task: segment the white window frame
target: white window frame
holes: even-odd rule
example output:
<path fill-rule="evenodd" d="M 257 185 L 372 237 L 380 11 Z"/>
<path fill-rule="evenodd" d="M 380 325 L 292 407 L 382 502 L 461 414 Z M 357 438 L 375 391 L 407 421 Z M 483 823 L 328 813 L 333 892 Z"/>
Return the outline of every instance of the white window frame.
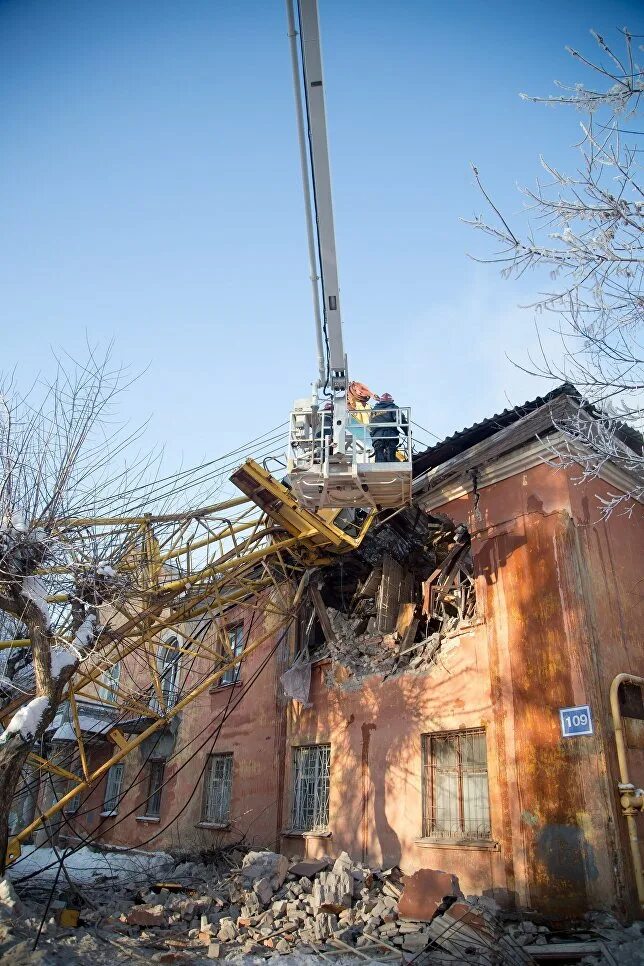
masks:
<path fill-rule="evenodd" d="M 107 772 L 105 789 L 104 793 L 102 814 L 107 815 L 117 815 L 122 793 L 122 789 L 124 769 L 124 762 L 119 762 L 111 767 Z"/>
<path fill-rule="evenodd" d="M 229 825 L 232 797 L 233 767 L 233 753 L 217 753 L 209 756 L 205 777 L 202 813 L 202 823 L 211 825 L 224 826 Z"/>
<path fill-rule="evenodd" d="M 67 804 L 64 809 L 65 813 L 71 815 L 75 814 L 78 810 L 80 806 L 83 792 L 79 791 L 74 796 Z M 68 791 L 71 791 L 72 789 L 77 783 L 70 780 L 68 787 Z"/>
<path fill-rule="evenodd" d="M 162 715 L 165 710 L 169 710 L 174 707 L 179 697 L 179 684 L 181 657 L 181 651 L 177 649 L 180 645 L 179 636 L 173 635 L 160 642 L 157 648 L 156 662 L 165 708 L 162 708 L 157 697 L 152 699 L 152 709 Z"/>
<path fill-rule="evenodd" d="M 118 690 L 120 682 L 121 672 L 121 661 L 118 661 L 100 675 L 104 685 L 99 688 L 99 693 L 101 700 L 114 703 L 118 700 L 117 696 L 108 689 L 112 688 Z"/>
<path fill-rule="evenodd" d="M 236 684 L 239 680 L 241 665 L 241 659 L 245 646 L 244 624 L 242 622 L 229 627 L 226 631 L 233 657 L 240 657 L 240 661 L 234 665 L 226 669 L 219 681 L 220 686 Z"/>

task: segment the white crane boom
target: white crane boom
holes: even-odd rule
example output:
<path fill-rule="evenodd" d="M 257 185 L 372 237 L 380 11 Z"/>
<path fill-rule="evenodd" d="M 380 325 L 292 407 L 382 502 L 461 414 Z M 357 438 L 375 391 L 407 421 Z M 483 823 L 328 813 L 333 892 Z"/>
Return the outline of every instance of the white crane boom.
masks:
<path fill-rule="evenodd" d="M 324 311 L 328 331 L 329 359 L 333 388 L 339 391 L 346 390 L 346 362 L 343 343 L 337 264 L 326 119 L 317 0 L 299 0 L 305 94 L 308 107 L 310 152 L 318 238 Z"/>
<path fill-rule="evenodd" d="M 297 118 L 318 355 L 318 376 L 311 401 L 299 400 L 292 415 L 288 466 L 291 484 L 303 505 L 314 508 L 369 507 L 375 508 L 405 505 L 411 498 L 411 446 L 408 415 L 392 402 L 389 412 L 354 411 L 347 409 L 348 376 L 342 329 L 320 37 L 317 0 L 286 0 Z M 320 412 L 319 389 L 327 399 Z M 300 52 L 296 49 L 299 26 Z"/>

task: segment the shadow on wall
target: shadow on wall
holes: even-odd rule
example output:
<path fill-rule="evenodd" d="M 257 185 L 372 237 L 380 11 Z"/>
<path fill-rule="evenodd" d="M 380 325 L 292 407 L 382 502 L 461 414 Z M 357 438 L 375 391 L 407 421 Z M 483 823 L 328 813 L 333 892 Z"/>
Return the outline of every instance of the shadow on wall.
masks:
<path fill-rule="evenodd" d="M 368 819 L 368 804 L 371 799 L 373 804 L 376 840 L 382 857 L 382 863 L 384 867 L 399 866 L 402 855 L 400 840 L 395 830 L 389 823 L 386 812 L 387 800 L 390 796 L 391 780 L 389 764 L 390 754 L 386 756 L 382 790 L 378 786 L 378 774 L 374 767 L 370 751 L 370 741 L 372 732 L 378 728 L 378 720 L 374 723 L 363 723 L 361 727 L 362 736 L 361 753 L 361 770 L 362 774 L 365 823 Z M 362 862 L 369 862 L 368 836 L 369 830 L 367 827 L 363 836 Z"/>
<path fill-rule="evenodd" d="M 477 699 L 484 700 L 479 690 L 472 691 L 472 700 L 466 699 L 470 668 L 465 668 L 442 680 L 440 695 L 434 689 L 429 675 L 404 675 L 387 682 L 372 678 L 360 688 L 358 706 L 355 693 L 338 690 L 329 691 L 329 730 L 334 746 L 332 764 L 333 782 L 342 789 L 332 815 L 334 852 L 346 847 L 355 859 L 374 866 L 392 867 L 401 864 L 405 850 L 413 840 L 422 835 L 422 774 L 421 733 L 442 730 L 445 724 L 436 717 L 437 706 L 463 711 L 469 719 L 477 713 Z M 348 706 L 356 712 L 347 714 Z"/>
<path fill-rule="evenodd" d="M 512 709 L 522 836 L 526 850 L 527 893 L 530 904 L 544 914 L 562 918 L 582 914 L 596 898 L 592 884 L 600 877 L 599 864 L 606 880 L 601 889 L 608 897 L 613 887 L 608 861 L 602 862 L 597 847 L 603 833 L 593 823 L 593 811 L 600 807 L 596 800 L 602 790 L 581 766 L 581 762 L 601 753 L 597 736 L 574 739 L 562 739 L 558 709 L 574 705 L 573 665 L 584 666 L 588 629 L 580 578 L 573 522 L 566 513 L 524 516 L 525 537 L 518 539 L 512 534 L 500 534 L 485 544 L 492 572 L 495 551 L 500 566 L 504 566 L 502 594 L 492 591 L 491 612 L 503 606 L 507 654 L 510 667 Z M 592 701 L 593 693 L 589 675 L 583 672 L 588 701 Z"/>
<path fill-rule="evenodd" d="M 498 570 L 505 567 L 514 553 L 526 544 L 527 540 L 526 535 L 512 534 L 505 534 L 479 542 L 474 538 L 472 548 L 475 577 L 484 576 L 487 586 L 492 586 L 498 582 Z"/>

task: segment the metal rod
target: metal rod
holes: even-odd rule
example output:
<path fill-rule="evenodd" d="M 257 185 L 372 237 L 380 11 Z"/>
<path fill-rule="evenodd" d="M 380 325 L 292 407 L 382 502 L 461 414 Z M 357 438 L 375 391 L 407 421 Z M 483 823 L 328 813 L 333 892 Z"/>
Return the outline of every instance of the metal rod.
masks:
<path fill-rule="evenodd" d="M 610 686 L 610 702 L 615 734 L 615 738 L 620 776 L 620 784 L 625 785 L 630 784 L 626 745 L 624 737 L 621 710 L 619 704 L 619 688 L 622 683 L 632 683 L 644 687 L 644 678 L 627 673 L 621 673 L 614 678 Z M 636 819 L 633 809 L 626 806 L 621 801 L 622 809 L 627 824 L 628 836 L 635 876 L 638 899 L 641 907 L 644 907 L 644 873 L 639 843 Z"/>

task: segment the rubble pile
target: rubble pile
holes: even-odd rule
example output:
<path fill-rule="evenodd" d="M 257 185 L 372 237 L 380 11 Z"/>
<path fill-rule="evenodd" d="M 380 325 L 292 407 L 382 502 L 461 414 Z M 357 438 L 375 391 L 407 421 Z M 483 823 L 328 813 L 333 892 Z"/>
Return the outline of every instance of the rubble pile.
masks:
<path fill-rule="evenodd" d="M 440 649 L 443 638 L 440 633 L 436 632 L 411 646 L 397 633 L 352 635 L 351 623 L 340 612 L 329 609 L 329 615 L 333 626 L 336 631 L 336 638 L 328 643 L 329 656 L 352 676 L 358 678 L 372 674 L 388 677 L 404 670 L 419 670 L 427 667 Z M 331 685 L 337 683 L 333 680 L 327 683 Z"/>
<path fill-rule="evenodd" d="M 386 676 L 409 670 L 421 670 L 431 663 L 445 638 L 475 616 L 475 595 L 469 532 L 464 526 L 457 526 L 448 520 L 406 509 L 404 518 L 397 514 L 372 529 L 362 545 L 346 559 L 313 575 L 304 604 L 305 615 L 303 621 L 304 653 L 315 659 L 329 655 L 335 664 L 342 666 L 350 677 L 359 678 L 373 673 Z"/>
<path fill-rule="evenodd" d="M 55 966 L 72 963 L 121 963 L 143 958 L 160 963 L 188 962 L 205 964 L 217 958 L 259 963 L 266 958 L 285 957 L 285 965 L 300 962 L 302 955 L 335 956 L 334 963 L 346 962 L 346 958 L 407 963 L 416 960 L 420 966 L 467 962 L 475 966 L 539 962 L 556 957 L 561 946 L 584 956 L 587 964 L 617 961 L 635 965 L 644 963 L 643 923 L 624 928 L 610 916 L 589 917 L 584 934 L 563 938 L 541 923 L 504 915 L 492 898 L 462 896 L 456 877 L 426 869 L 406 878 L 397 870 L 372 870 L 342 854 L 336 859 L 294 861 L 281 854 L 265 851 L 240 853 L 235 867 L 223 875 L 220 867 L 185 861 L 173 867 L 168 881 L 148 884 L 99 884 L 72 895 L 62 892 L 47 908 L 45 895 L 36 904 L 31 896 L 18 897 L 8 881 L 0 881 L 0 960 L 14 966 L 38 962 Z M 45 919 L 37 952 L 33 953 L 33 939 Z M 77 905 L 78 922 L 69 923 L 70 906 Z"/>

